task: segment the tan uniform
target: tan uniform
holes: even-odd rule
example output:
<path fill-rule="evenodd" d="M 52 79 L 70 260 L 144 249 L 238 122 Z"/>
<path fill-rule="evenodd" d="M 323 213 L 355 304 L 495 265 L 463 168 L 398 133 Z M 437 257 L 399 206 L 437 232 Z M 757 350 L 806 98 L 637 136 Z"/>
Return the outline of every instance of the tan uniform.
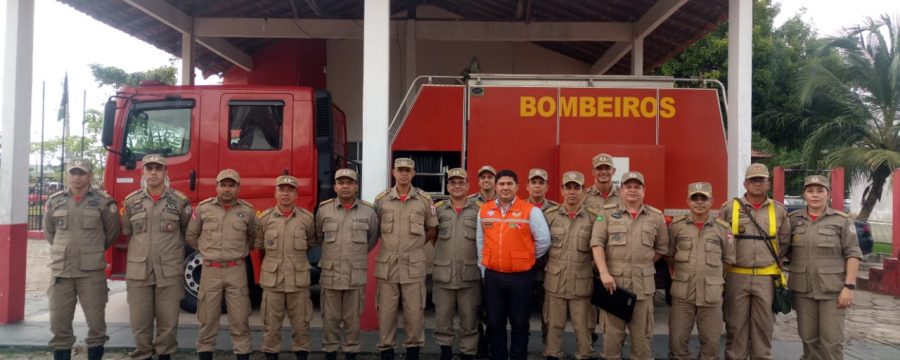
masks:
<path fill-rule="evenodd" d="M 804 354 L 802 359 L 843 359 L 843 328 L 845 309 L 838 309 L 837 299 L 846 278 L 846 260 L 852 257 L 861 258 L 861 253 L 853 220 L 844 213 L 827 207 L 824 214 L 814 221 L 810 217 L 805 209 L 795 211 L 790 214 L 790 220 L 792 231 L 792 240 L 789 254 L 791 259 L 788 285 L 794 294 L 794 306 L 797 312 L 798 329 L 803 344 Z"/>
<path fill-rule="evenodd" d="M 435 307 L 437 325 L 435 331 L 435 338 L 439 346 L 452 346 L 455 334 L 453 327 L 454 317 L 458 316 L 460 324 L 459 347 L 463 354 L 474 356 L 478 350 L 477 311 L 481 303 L 481 272 L 478 266 L 476 239 L 477 218 L 479 207 L 472 202 L 468 202 L 458 213 L 449 200 L 436 204 L 436 213 L 439 224 L 438 239 L 435 246 L 435 256 L 432 276 L 433 282 L 433 300 Z"/>
<path fill-rule="evenodd" d="M 104 252 L 120 234 L 120 222 L 114 200 L 102 191 L 90 187 L 83 198 L 76 200 L 68 189 L 51 195 L 47 202 L 44 221 L 44 234 L 50 246 L 52 280 L 48 290 L 51 330 L 53 334 L 48 346 L 56 350 L 71 349 L 76 340 L 72 328 L 72 324 L 77 300 L 81 304 L 89 330 L 85 341 L 88 347 L 103 346 L 108 339 L 106 335 L 105 308 L 108 298 L 108 290 L 105 277 L 106 261 Z"/>
<path fill-rule="evenodd" d="M 603 197 L 602 193 L 597 189 L 596 184 L 585 189 L 586 197 L 585 195 L 584 206 L 599 212 L 603 209 L 604 205 L 613 203 L 617 204 L 621 204 L 620 192 L 620 188 L 614 184 L 607 197 Z"/>
<path fill-rule="evenodd" d="M 260 278 L 260 285 L 263 289 L 263 298 L 260 309 L 265 331 L 261 350 L 265 353 L 280 353 L 282 349 L 281 344 L 281 328 L 286 314 L 290 322 L 293 332 L 291 352 L 310 351 L 309 342 L 309 323 L 312 317 L 313 307 L 309 290 L 310 283 L 309 264 L 307 255 L 308 249 L 318 245 L 313 214 L 306 210 L 295 206 L 286 217 L 276 206 L 265 211 L 260 218 L 254 244 L 255 248 L 264 250 L 264 256 L 261 267 Z"/>
<path fill-rule="evenodd" d="M 734 243 L 729 224 L 711 217 L 704 223 L 698 225 L 689 215 L 674 219 L 669 227 L 669 249 L 668 256 L 673 258 L 674 272 L 671 294 L 673 302 L 669 320 L 670 349 L 669 359 L 690 359 L 691 355 L 688 345 L 694 323 L 699 331 L 700 345 L 699 359 L 718 359 L 721 332 L 724 326 L 722 304 L 725 280 L 724 275 L 724 266 L 730 266 L 735 260 Z"/>
<path fill-rule="evenodd" d="M 144 190 L 138 190 L 125 197 L 122 230 L 123 235 L 129 236 L 128 251 L 128 261 L 126 271 L 127 297 L 130 321 L 136 348 L 130 355 L 133 359 L 148 359 L 154 354 L 173 354 L 177 348 L 176 334 L 178 326 L 179 304 L 184 295 L 183 277 L 184 273 L 184 234 L 190 218 L 191 208 L 189 199 L 177 190 L 165 188 L 156 201 Z M 154 341 L 154 323 L 156 328 L 156 338 Z"/>
<path fill-rule="evenodd" d="M 774 291 L 774 283 L 771 275 L 747 275 L 730 272 L 726 276 L 725 304 L 724 308 L 727 336 L 725 355 L 727 359 L 744 359 L 749 356 L 755 359 L 771 359 L 771 341 L 774 328 L 774 314 L 772 310 Z M 735 266 L 747 268 L 763 268 L 776 263 L 765 242 L 769 242 L 767 233 L 761 235 L 746 213 L 742 209 L 739 219 L 740 233 L 733 234 L 735 241 Z M 790 242 L 790 227 L 786 210 L 782 204 L 775 202 L 776 226 L 779 249 L 783 256 Z M 756 210 L 744 197 L 740 197 L 740 202 L 750 209 L 750 213 L 759 225 L 767 232 L 769 228 L 768 204 L 774 200 L 768 199 Z M 724 203 L 719 213 L 719 218 L 731 225 L 733 199 Z M 767 239 L 743 238 L 746 236 L 763 237 Z"/>
<path fill-rule="evenodd" d="M 377 242 L 379 234 L 378 220 L 373 204 L 357 199 L 349 208 L 344 208 L 338 199 L 331 199 L 320 204 L 316 216 L 317 237 L 322 245 L 322 255 L 319 265 L 322 272 L 320 277 L 321 295 L 320 304 L 322 311 L 324 333 L 323 338 L 323 351 L 328 352 L 336 352 L 341 346 L 341 332 L 346 336 L 342 351 L 346 353 L 356 353 L 360 352 L 359 337 L 359 323 L 364 303 L 364 288 L 367 281 L 367 255 Z"/>
<path fill-rule="evenodd" d="M 593 229 L 591 246 L 604 246 L 609 273 L 615 278 L 616 286 L 633 291 L 637 296 L 637 300 L 631 321 L 627 324 L 619 318 L 606 312 L 602 312 L 604 337 L 603 346 L 603 356 L 607 359 L 619 359 L 626 335 L 625 330 L 626 326 L 631 334 L 632 348 L 631 357 L 637 359 L 651 359 L 650 342 L 652 335 L 654 322 L 653 315 L 653 296 L 655 292 L 655 278 L 654 255 L 666 255 L 669 241 L 664 220 L 660 211 L 644 204 L 634 219 L 625 209 L 619 209 L 617 204 L 607 204 L 605 214 L 598 218 Z"/>
<path fill-rule="evenodd" d="M 405 201 L 401 201 L 395 186 L 378 195 L 375 201 L 375 207 L 380 219 L 381 247 L 376 260 L 375 276 L 378 280 L 377 295 L 377 307 L 379 322 L 379 341 L 376 349 L 382 351 L 394 348 L 398 306 L 402 301 L 404 326 L 407 335 L 404 347 L 422 347 L 424 343 L 424 310 L 426 299 L 425 279 L 426 275 L 427 259 L 424 248 L 426 240 L 426 230 L 438 225 L 432 200 L 427 193 L 412 186 Z"/>
<path fill-rule="evenodd" d="M 480 207 L 482 205 L 488 201 L 490 201 L 490 199 L 486 199 L 481 192 L 471 194 L 467 196 L 467 201 L 471 202 Z"/>
<path fill-rule="evenodd" d="M 186 243 L 199 251 L 203 259 L 202 278 L 198 295 L 198 307 L 197 316 L 200 326 L 197 342 L 197 352 L 215 352 L 215 340 L 218 333 L 222 301 L 224 297 L 228 311 L 229 328 L 235 354 L 248 354 L 251 350 L 249 327 L 250 304 L 247 272 L 244 262 L 256 234 L 257 222 L 254 207 L 242 200 L 237 200 L 229 208 L 225 207 L 214 197 L 200 202 L 192 215 L 186 234 Z"/>
<path fill-rule="evenodd" d="M 551 235 L 551 246 L 548 252 L 548 260 L 544 282 L 545 296 L 543 307 L 543 313 L 548 325 L 548 330 L 544 355 L 550 357 L 563 358 L 562 339 L 567 318 L 571 320 L 576 338 L 577 348 L 576 359 L 589 359 L 597 356 L 593 349 L 593 342 L 591 338 L 592 323 L 587 319 L 594 314 L 590 300 L 593 289 L 593 260 L 591 248 L 591 235 L 594 222 L 599 213 L 590 212 L 586 207 L 582 207 L 571 217 L 561 205 L 547 209 L 544 213 Z"/>

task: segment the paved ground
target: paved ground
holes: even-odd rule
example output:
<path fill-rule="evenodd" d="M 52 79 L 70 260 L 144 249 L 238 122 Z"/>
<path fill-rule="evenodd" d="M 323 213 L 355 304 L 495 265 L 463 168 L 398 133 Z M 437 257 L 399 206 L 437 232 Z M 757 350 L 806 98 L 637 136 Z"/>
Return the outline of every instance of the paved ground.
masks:
<path fill-rule="evenodd" d="M 0 359 L 44 359 L 49 357 L 46 347 L 49 333 L 46 291 L 50 277 L 46 266 L 50 248 L 43 240 L 30 240 L 28 252 L 28 267 L 26 277 L 26 322 L 0 327 Z M 858 291 L 854 306 L 848 316 L 845 329 L 848 341 L 845 351 L 847 358 L 868 359 L 900 359 L 900 299 L 870 292 Z M 110 359 L 126 358 L 125 352 L 134 345 L 128 323 L 124 281 L 110 281 L 110 301 L 107 307 L 108 332 L 111 339 L 108 345 L 111 349 Z M 774 346 L 776 359 L 798 359 L 801 352 L 794 313 L 787 315 L 779 315 L 777 319 Z M 665 358 L 667 349 L 667 329 L 668 309 L 659 296 L 657 300 L 655 335 L 653 342 L 654 355 L 658 358 Z M 182 312 L 179 340 L 185 358 L 193 358 L 192 351 L 197 331 L 196 317 L 192 314 Z M 436 354 L 438 350 L 430 333 L 434 326 L 433 314 L 429 314 L 426 325 L 428 333 L 425 353 Z M 259 348 L 261 323 L 258 312 L 254 311 L 250 321 L 253 332 L 254 348 Z M 542 358 L 539 332 L 532 332 L 529 350 L 535 359 Z M 320 316 L 313 316 L 313 349 L 321 349 Z M 76 335 L 83 340 L 86 329 L 81 311 L 77 311 L 75 321 Z M 219 339 L 223 350 L 227 351 L 230 343 L 227 338 L 227 323 L 223 316 Z M 376 333 L 364 333 L 362 340 L 363 349 L 374 349 Z M 574 336 L 567 334 L 565 348 L 567 353 L 572 354 L 575 348 Z M 532 329 L 540 328 L 536 314 L 532 319 Z M 289 329 L 285 326 L 283 333 L 285 345 L 289 337 Z M 282 358 L 293 358 L 288 354 L 282 354 Z M 314 354 L 313 358 L 319 358 L 321 354 Z M 82 354 L 75 359 L 84 359 Z M 695 336 L 693 348 L 697 346 Z"/>

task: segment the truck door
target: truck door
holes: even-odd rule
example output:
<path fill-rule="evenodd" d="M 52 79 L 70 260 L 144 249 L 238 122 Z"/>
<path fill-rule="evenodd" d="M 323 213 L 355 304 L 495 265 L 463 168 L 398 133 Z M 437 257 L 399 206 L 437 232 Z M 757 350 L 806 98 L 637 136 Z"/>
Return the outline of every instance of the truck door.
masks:
<path fill-rule="evenodd" d="M 290 94 L 266 93 L 268 94 L 224 94 L 220 104 L 219 139 L 225 142 L 218 145 L 219 153 L 218 170 L 229 168 L 236 170 L 241 178 L 239 198 L 249 201 L 259 210 L 264 210 L 274 204 L 274 180 L 277 176 L 290 173 L 292 166 L 293 100 Z"/>

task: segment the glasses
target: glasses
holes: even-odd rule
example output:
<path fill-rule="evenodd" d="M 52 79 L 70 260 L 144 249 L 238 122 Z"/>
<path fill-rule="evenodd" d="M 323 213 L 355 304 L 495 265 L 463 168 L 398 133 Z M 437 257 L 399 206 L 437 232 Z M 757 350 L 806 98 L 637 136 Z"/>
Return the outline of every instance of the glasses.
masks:
<path fill-rule="evenodd" d="M 755 178 L 747 179 L 747 182 L 753 184 L 763 184 L 768 182 L 770 180 L 767 178 L 762 178 L 759 177 Z"/>
<path fill-rule="evenodd" d="M 695 202 L 704 202 L 709 201 L 709 198 L 705 196 L 699 195 L 695 195 L 690 197 L 690 201 Z"/>

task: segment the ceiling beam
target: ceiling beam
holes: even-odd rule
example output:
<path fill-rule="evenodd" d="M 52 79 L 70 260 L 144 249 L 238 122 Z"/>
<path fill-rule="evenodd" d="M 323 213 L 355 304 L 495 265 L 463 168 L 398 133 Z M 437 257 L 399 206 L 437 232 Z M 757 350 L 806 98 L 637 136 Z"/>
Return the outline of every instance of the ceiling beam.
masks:
<path fill-rule="evenodd" d="M 458 21 L 446 20 L 416 20 L 416 39 L 436 41 L 519 41 L 523 42 L 544 41 L 631 41 L 633 32 L 632 24 L 624 22 L 532 22 L 527 24 L 515 22 Z M 287 38 L 354 39 L 362 39 L 362 23 L 357 20 L 298 19 L 228 18 L 194 18 L 195 35 L 199 37 Z M 391 37 L 396 39 L 396 34 L 392 31 Z M 394 25 L 401 20 L 393 20 Z"/>
<path fill-rule="evenodd" d="M 182 34 L 189 34 L 194 33 L 197 43 L 245 70 L 252 71 L 252 57 L 238 48 L 223 39 L 207 37 L 201 38 L 196 34 L 194 24 L 195 19 L 172 5 L 165 1 L 149 0 L 122 0 L 126 3 L 141 11 L 177 31 Z"/>
<path fill-rule="evenodd" d="M 633 37 L 624 41 L 618 42 L 609 49 L 591 68 L 590 73 L 595 74 L 603 74 L 615 65 L 626 54 L 632 49 L 632 42 L 636 40 L 642 40 L 656 29 L 660 25 L 685 4 L 689 0 L 660 0 L 655 4 L 639 19 L 634 24 L 633 33 Z"/>

